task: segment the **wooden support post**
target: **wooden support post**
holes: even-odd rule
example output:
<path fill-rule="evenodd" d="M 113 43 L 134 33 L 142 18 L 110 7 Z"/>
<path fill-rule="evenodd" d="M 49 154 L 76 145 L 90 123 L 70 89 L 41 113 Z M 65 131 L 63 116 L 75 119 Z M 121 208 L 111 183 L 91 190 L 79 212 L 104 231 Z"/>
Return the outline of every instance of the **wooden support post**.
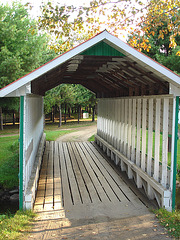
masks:
<path fill-rule="evenodd" d="M 168 154 L 168 127 L 169 111 L 169 99 L 164 99 L 163 110 L 163 134 L 162 139 L 163 137 L 162 146 L 162 172 L 161 183 L 166 189 L 167 179 L 167 170 Z"/>
<path fill-rule="evenodd" d="M 131 161 L 134 162 L 135 162 L 135 151 L 136 135 L 136 99 L 133 99 L 133 106 L 132 121 L 132 144 L 131 157 Z"/>
<path fill-rule="evenodd" d="M 160 145 L 160 117 L 161 103 L 161 99 L 156 99 L 156 108 L 155 125 L 155 148 L 154 165 L 154 176 L 153 176 L 156 181 L 159 181 L 159 161 Z"/>
<path fill-rule="evenodd" d="M 122 99 L 121 102 L 121 143 L 120 152 L 123 152 L 124 148 L 124 129 L 125 125 L 124 124 L 124 99 Z"/>
<path fill-rule="evenodd" d="M 137 110 L 137 137 L 136 152 L 136 164 L 139 168 L 140 166 L 140 153 L 141 137 L 141 99 L 138 99 Z"/>
<path fill-rule="evenodd" d="M 141 168 L 144 172 L 145 170 L 146 154 L 146 127 L 147 111 L 147 99 L 143 99 L 142 117 L 142 144 L 141 159 Z"/>
<path fill-rule="evenodd" d="M 127 140 L 128 126 L 127 117 L 128 119 L 128 99 L 125 99 L 125 107 L 124 111 L 125 109 L 124 117 L 125 115 L 124 122 L 124 150 L 123 151 L 125 156 L 127 156 Z"/>
<path fill-rule="evenodd" d="M 136 181 L 137 188 L 142 188 L 142 180 L 138 173 L 137 173 L 136 177 L 137 175 L 137 183 Z"/>
<path fill-rule="evenodd" d="M 121 138 L 121 100 L 118 99 L 117 106 L 117 114 L 118 128 L 117 135 L 118 133 L 117 138 L 117 150 L 121 151 L 120 150 Z"/>
<path fill-rule="evenodd" d="M 154 123 L 153 118 L 154 120 L 153 115 L 153 99 L 149 99 L 149 103 L 148 118 L 148 146 L 147 163 L 147 172 L 149 176 L 151 176 L 152 168 L 152 157 L 153 141 L 153 121 Z"/>

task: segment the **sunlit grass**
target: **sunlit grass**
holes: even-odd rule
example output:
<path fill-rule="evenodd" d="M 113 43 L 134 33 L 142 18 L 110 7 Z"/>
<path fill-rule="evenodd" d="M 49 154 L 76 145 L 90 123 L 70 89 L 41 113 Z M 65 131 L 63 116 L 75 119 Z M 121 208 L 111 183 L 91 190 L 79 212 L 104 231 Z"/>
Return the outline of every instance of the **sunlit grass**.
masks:
<path fill-rule="evenodd" d="M 9 214 L 4 215 L 0 215 L 0 240 L 5 240 L 3 239 L 12 240 L 19 239 L 21 236 L 26 234 L 31 228 L 31 223 L 33 222 L 35 215 L 36 214 L 31 211 L 17 211 L 15 215 Z"/>
<path fill-rule="evenodd" d="M 155 210 L 156 217 L 159 219 L 161 225 L 162 225 L 168 230 L 169 234 L 176 238 L 176 239 L 180 239 L 180 210 L 172 212 L 168 212 L 167 210 L 163 209 L 158 209 L 160 210 Z"/>

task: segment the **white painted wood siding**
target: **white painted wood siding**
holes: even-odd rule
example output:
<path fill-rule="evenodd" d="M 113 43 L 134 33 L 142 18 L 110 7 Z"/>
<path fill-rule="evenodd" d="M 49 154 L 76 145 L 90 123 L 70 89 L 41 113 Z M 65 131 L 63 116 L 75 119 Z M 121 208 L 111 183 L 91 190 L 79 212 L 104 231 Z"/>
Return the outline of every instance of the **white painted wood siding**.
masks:
<path fill-rule="evenodd" d="M 24 154 L 24 175 L 23 173 L 24 179 L 23 178 L 24 186 L 24 192 L 26 195 L 26 190 L 30 179 L 34 164 L 34 163 L 38 149 L 40 140 L 42 136 L 43 132 L 44 117 L 43 116 L 43 98 L 41 97 L 35 96 L 25 96 L 24 99 L 25 99 L 24 106 L 24 150 L 23 148 Z"/>
<path fill-rule="evenodd" d="M 162 186 L 168 189 L 170 185 L 170 171 L 167 166 L 168 158 L 168 134 L 172 135 L 172 123 L 173 101 L 172 95 L 163 95 L 161 96 L 152 96 L 109 99 L 99 99 L 98 104 L 98 113 L 97 134 L 111 145 L 150 176 L 154 178 L 157 182 L 162 184 Z M 132 177 L 132 173 L 129 168 L 125 169 L 123 165 L 119 167 L 127 172 L 130 179 Z M 134 176 L 135 180 L 138 181 L 138 176 Z M 113 157 L 107 148 L 109 156 Z M 122 161 L 117 161 L 121 165 Z M 160 149 L 160 144 L 162 145 Z"/>

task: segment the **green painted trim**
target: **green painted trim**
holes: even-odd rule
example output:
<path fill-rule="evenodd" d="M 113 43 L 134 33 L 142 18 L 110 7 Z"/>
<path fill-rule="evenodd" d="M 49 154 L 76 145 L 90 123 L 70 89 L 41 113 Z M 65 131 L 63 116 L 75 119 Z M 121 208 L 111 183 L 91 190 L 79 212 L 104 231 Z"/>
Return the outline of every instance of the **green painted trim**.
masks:
<path fill-rule="evenodd" d="M 124 57 L 125 55 L 120 52 L 109 45 L 102 41 L 98 43 L 81 53 L 81 55 L 99 56 L 119 56 Z"/>
<path fill-rule="evenodd" d="M 24 96 L 21 96 L 20 99 L 20 146 L 19 163 L 19 209 L 22 210 L 23 208 L 23 133 L 24 117 Z"/>
<path fill-rule="evenodd" d="M 172 209 L 173 211 L 175 210 L 175 206 L 176 190 L 176 181 L 177 165 L 177 148 L 178 132 L 178 122 L 179 106 L 179 97 L 176 97 L 176 105 L 175 122 L 175 131 L 174 148 L 174 159 L 173 176 L 173 181 L 172 198 Z"/>

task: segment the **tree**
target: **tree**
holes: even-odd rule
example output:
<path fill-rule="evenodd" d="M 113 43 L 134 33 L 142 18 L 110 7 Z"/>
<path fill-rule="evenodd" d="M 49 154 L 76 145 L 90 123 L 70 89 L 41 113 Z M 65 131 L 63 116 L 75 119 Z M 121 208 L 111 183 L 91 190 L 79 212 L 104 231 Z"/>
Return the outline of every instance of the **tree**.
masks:
<path fill-rule="evenodd" d="M 48 45 L 48 39 L 47 35 L 39 33 L 37 26 L 37 23 L 29 18 L 28 12 L 26 7 L 19 3 L 13 3 L 11 7 L 7 5 L 0 5 L 0 69 L 0 89 L 7 85 L 19 78 L 30 72 L 44 63 L 50 58 L 54 56 L 53 52 L 49 50 Z M 11 106 L 17 107 L 17 100 L 13 99 L 1 99 L 0 102 L 1 114 L 3 108 Z M 1 116 L 1 129 L 3 129 L 2 120 L 2 113 Z"/>
<path fill-rule="evenodd" d="M 146 32 L 149 36 L 154 34 L 153 26 L 154 30 L 158 27 L 163 25 L 164 19 L 168 18 L 167 25 L 167 29 L 171 30 L 171 35 L 169 35 L 170 47 L 176 47 L 176 36 L 180 34 L 179 27 L 180 17 L 178 13 L 180 8 L 180 0 L 148 0 L 144 3 L 139 0 L 91 0 L 89 5 L 81 6 L 77 7 L 64 5 L 53 5 L 50 1 L 42 6 L 42 15 L 39 20 L 39 27 L 48 31 L 56 35 L 57 39 L 59 38 L 63 40 L 63 44 L 60 46 L 60 50 L 65 49 L 67 50 L 70 46 L 70 40 L 74 39 L 74 44 L 77 44 L 81 40 L 79 36 L 84 35 L 88 38 L 94 35 L 105 28 L 110 32 L 118 36 L 124 32 L 122 31 L 136 32 L 140 40 L 142 33 Z M 140 49 L 148 49 L 150 45 L 146 38 L 143 38 L 142 44 L 137 47 Z M 159 33 L 157 37 L 162 38 L 168 33 L 165 29 Z M 132 39 L 131 45 L 136 45 L 136 39 Z"/>
<path fill-rule="evenodd" d="M 163 17 L 161 21 L 162 25 L 159 26 L 155 29 L 153 25 L 152 28 L 148 25 L 149 31 L 153 32 L 152 36 L 151 34 L 150 36 L 148 32 L 145 32 L 140 39 L 136 32 L 130 35 L 129 36 L 128 42 L 131 44 L 136 41 L 136 44 L 134 44 L 134 47 L 139 48 L 137 47 L 142 46 L 145 38 L 147 40 L 145 41 L 149 44 L 149 48 L 142 48 L 142 52 L 143 52 L 147 55 L 165 66 L 173 71 L 177 72 L 175 73 L 180 73 L 180 58 L 177 53 L 180 51 L 180 36 L 178 35 L 175 36 L 176 47 L 171 46 L 170 37 L 173 33 L 168 28 L 168 22 L 169 16 L 173 21 L 174 17 L 174 16 L 170 15 L 167 17 L 162 15 Z M 165 31 L 166 31 L 166 33 L 163 38 L 159 37 L 160 32 L 161 33 Z M 144 28 L 144 26 L 141 27 Z"/>

